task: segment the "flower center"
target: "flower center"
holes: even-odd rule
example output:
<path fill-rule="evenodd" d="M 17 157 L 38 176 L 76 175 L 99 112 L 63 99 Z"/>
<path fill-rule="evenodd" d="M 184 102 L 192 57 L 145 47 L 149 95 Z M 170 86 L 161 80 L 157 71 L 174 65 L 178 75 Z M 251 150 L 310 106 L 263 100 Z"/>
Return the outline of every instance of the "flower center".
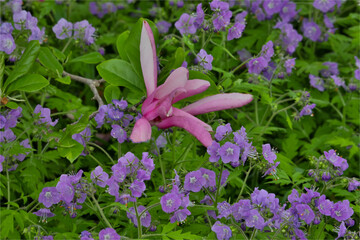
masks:
<path fill-rule="evenodd" d="M 52 196 L 51 192 L 46 192 L 45 195 L 46 198 L 51 198 Z"/>
<path fill-rule="evenodd" d="M 111 238 L 110 234 L 107 234 L 104 236 L 104 240 L 111 240 Z"/>
<path fill-rule="evenodd" d="M 196 183 L 197 181 L 196 177 L 190 177 L 190 183 Z"/>
<path fill-rule="evenodd" d="M 170 199 L 166 201 L 166 206 L 167 206 L 171 207 L 173 203 L 173 201 L 174 200 Z"/>
<path fill-rule="evenodd" d="M 233 149 L 229 147 L 226 151 L 226 154 L 229 155 L 233 155 L 234 150 Z"/>

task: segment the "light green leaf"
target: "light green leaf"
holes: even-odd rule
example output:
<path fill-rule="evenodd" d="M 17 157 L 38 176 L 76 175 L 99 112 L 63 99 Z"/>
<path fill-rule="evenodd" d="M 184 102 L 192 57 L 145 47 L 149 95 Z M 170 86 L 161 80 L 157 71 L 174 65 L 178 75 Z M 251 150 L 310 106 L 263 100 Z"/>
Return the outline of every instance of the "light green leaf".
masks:
<path fill-rule="evenodd" d="M 105 89 L 104 94 L 105 98 L 108 103 L 111 103 L 113 99 L 119 99 L 120 97 L 120 91 L 119 87 L 112 85 L 108 85 Z"/>
<path fill-rule="evenodd" d="M 55 73 L 61 76 L 63 71 L 63 67 L 62 66 L 58 61 L 48 47 L 41 47 L 40 49 L 39 56 L 39 60 L 41 64 Z"/>
<path fill-rule="evenodd" d="M 18 91 L 33 92 L 37 91 L 49 85 L 49 81 L 42 76 L 38 74 L 28 74 L 18 79 L 11 84 L 8 89 L 7 92 L 8 93 L 18 90 Z"/>
<path fill-rule="evenodd" d="M 130 31 L 126 30 L 128 31 L 125 31 L 118 36 L 116 43 L 117 50 L 121 58 L 122 59 L 126 61 L 130 61 L 128 57 L 127 56 L 125 49 L 126 49 L 126 41 L 130 33 Z"/>
<path fill-rule="evenodd" d="M 64 76 L 66 77 L 56 78 L 55 79 L 55 80 L 64 84 L 70 85 L 69 84 L 71 83 L 71 79 L 70 76 Z"/>
<path fill-rule="evenodd" d="M 103 56 L 98 52 L 92 52 L 79 57 L 73 59 L 68 62 L 70 63 L 81 62 L 89 64 L 96 64 L 105 60 Z"/>

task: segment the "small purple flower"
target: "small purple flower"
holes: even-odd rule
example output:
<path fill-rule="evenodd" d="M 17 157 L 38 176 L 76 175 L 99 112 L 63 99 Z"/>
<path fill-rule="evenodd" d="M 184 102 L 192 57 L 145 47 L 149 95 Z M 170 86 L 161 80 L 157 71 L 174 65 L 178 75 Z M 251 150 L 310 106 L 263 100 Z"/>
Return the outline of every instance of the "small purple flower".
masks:
<path fill-rule="evenodd" d="M 6 54 L 10 54 L 14 51 L 16 47 L 15 42 L 11 34 L 6 34 L 0 33 L 0 51 L 2 51 L 6 53 Z"/>
<path fill-rule="evenodd" d="M 196 8 L 196 15 L 194 24 L 196 28 L 199 28 L 202 24 L 204 20 L 205 15 L 203 10 L 202 7 L 202 3 L 199 3 Z"/>
<path fill-rule="evenodd" d="M 82 231 L 80 236 L 80 240 L 95 240 L 92 238 L 92 234 L 89 232 L 85 230 L 83 231 Z"/>
<path fill-rule="evenodd" d="M 320 39 L 321 33 L 320 27 L 314 22 L 313 21 L 309 21 L 306 19 L 305 18 L 302 27 L 305 38 L 306 37 L 313 41 L 317 41 Z"/>
<path fill-rule="evenodd" d="M 296 189 L 292 189 L 292 193 L 288 196 L 288 201 L 291 203 L 300 202 L 300 199 L 298 191 Z"/>
<path fill-rule="evenodd" d="M 261 57 L 255 58 L 249 61 L 248 65 L 248 69 L 249 73 L 255 74 L 259 74 L 268 66 L 268 62 L 264 57 L 260 56 Z"/>
<path fill-rule="evenodd" d="M 230 172 L 226 169 L 224 170 L 223 171 L 221 177 L 220 184 L 221 186 L 225 186 L 229 175 L 230 175 Z"/>
<path fill-rule="evenodd" d="M 290 58 L 292 59 L 287 59 L 284 64 L 284 66 L 286 69 L 287 74 L 290 75 L 292 71 L 292 68 L 296 67 L 295 66 L 295 59 L 297 58 Z"/>
<path fill-rule="evenodd" d="M 120 109 L 121 110 L 125 110 L 128 106 L 128 104 L 126 100 L 121 100 L 113 99 L 112 102 L 115 106 L 116 107 Z"/>
<path fill-rule="evenodd" d="M 320 213 L 326 216 L 330 216 L 331 214 L 331 210 L 333 207 L 334 203 L 331 201 L 327 199 L 325 195 L 321 195 L 319 199 L 317 201 L 317 208 L 319 209 Z"/>
<path fill-rule="evenodd" d="M 312 114 L 312 110 L 316 107 L 316 104 L 309 104 L 304 107 L 303 108 L 300 112 L 300 117 L 307 115 L 311 115 Z"/>
<path fill-rule="evenodd" d="M 183 223 L 187 217 L 187 216 L 191 215 L 191 212 L 187 209 L 180 209 L 179 211 L 178 209 L 170 219 L 171 224 L 172 223 L 179 222 L 179 223 Z"/>
<path fill-rule="evenodd" d="M 120 235 L 118 235 L 116 231 L 114 229 L 110 228 L 108 228 L 101 230 L 99 233 L 99 240 L 120 240 Z"/>
<path fill-rule="evenodd" d="M 121 203 L 121 204 L 125 204 L 127 207 L 127 203 L 130 202 L 136 202 L 136 198 L 131 197 L 131 195 L 129 194 L 124 193 L 122 194 L 115 198 L 117 199 L 114 201 Z"/>
<path fill-rule="evenodd" d="M 160 203 L 164 212 L 169 213 L 176 211 L 180 206 L 181 204 L 181 199 L 177 193 L 171 192 L 172 193 L 168 193 L 161 197 Z"/>
<path fill-rule="evenodd" d="M 53 236 L 49 235 L 50 236 L 42 236 L 41 240 L 54 240 Z"/>
<path fill-rule="evenodd" d="M 165 138 L 164 134 L 160 134 L 158 138 L 156 140 L 156 145 L 160 150 L 160 148 L 164 148 L 166 146 L 167 142 L 166 138 Z"/>
<path fill-rule="evenodd" d="M 354 77 L 358 80 L 360 80 L 360 69 L 356 69 L 354 72 Z"/>
<path fill-rule="evenodd" d="M 155 169 L 155 165 L 152 158 L 150 158 L 148 152 L 143 152 L 142 157 L 141 163 L 143 164 L 146 169 L 147 170 L 151 172 Z"/>
<path fill-rule="evenodd" d="M 280 12 L 282 8 L 283 4 L 283 1 L 275 0 L 264 0 L 263 5 L 265 11 L 267 15 L 267 16 L 271 16 L 275 14 Z"/>
<path fill-rule="evenodd" d="M 358 181 L 354 178 L 350 180 L 349 179 L 348 191 L 353 191 L 357 189 L 360 185 L 360 182 Z"/>
<path fill-rule="evenodd" d="M 342 200 L 344 201 L 340 201 L 334 204 L 332 209 L 331 210 L 331 217 L 335 219 L 340 222 L 346 220 L 352 216 L 354 212 L 352 208 L 350 206 L 350 202 L 347 200 Z"/>
<path fill-rule="evenodd" d="M 50 210 L 46 208 L 41 208 L 43 209 L 40 209 L 36 212 L 32 213 L 40 217 L 40 221 L 45 222 L 47 222 L 47 218 L 55 216 L 55 214 L 50 211 Z"/>
<path fill-rule="evenodd" d="M 238 202 L 232 205 L 231 208 L 232 214 L 236 221 L 240 221 L 240 220 L 244 219 L 249 216 L 249 211 L 253 208 L 249 199 L 243 199 Z"/>
<path fill-rule="evenodd" d="M 243 25 L 247 24 L 246 23 L 245 17 L 246 17 L 248 13 L 247 11 L 244 11 L 240 13 L 235 16 L 235 22 L 237 22 Z"/>
<path fill-rule="evenodd" d="M 257 229 L 262 230 L 266 225 L 266 224 L 263 217 L 260 214 L 257 209 L 253 209 L 249 211 L 248 215 L 245 219 L 246 226 L 249 227 L 254 227 Z"/>
<path fill-rule="evenodd" d="M 125 130 L 120 126 L 116 124 L 113 124 L 112 126 L 111 135 L 114 139 L 115 137 L 119 143 L 123 143 L 126 139 L 127 138 L 127 134 Z"/>
<path fill-rule="evenodd" d="M 299 204 L 295 207 L 296 209 L 300 219 L 304 220 L 307 223 L 305 224 L 309 224 L 314 220 L 315 216 L 315 215 L 312 209 L 306 204 Z"/>
<path fill-rule="evenodd" d="M 345 171 L 349 166 L 346 159 L 345 159 L 341 157 L 336 154 L 335 150 L 332 149 L 328 152 L 324 151 L 324 154 L 327 160 L 331 163 L 336 167 L 340 168 L 343 171 Z"/>
<path fill-rule="evenodd" d="M 121 119 L 124 115 L 124 113 L 118 109 L 111 105 L 108 105 L 108 116 L 111 120 L 116 121 L 120 121 Z"/>
<path fill-rule="evenodd" d="M 188 191 L 197 192 L 199 192 L 201 189 L 205 184 L 205 180 L 202 176 L 201 171 L 198 170 L 198 171 L 189 172 L 185 177 L 184 185 L 184 189 Z"/>
<path fill-rule="evenodd" d="M 221 125 L 217 127 L 215 137 L 217 141 L 221 141 L 225 136 L 231 133 L 232 133 L 232 129 L 230 123 L 229 123 L 225 125 Z"/>
<path fill-rule="evenodd" d="M 44 108 L 40 105 L 37 105 L 34 110 L 35 115 L 36 114 L 40 113 L 40 118 L 38 123 L 41 124 L 45 123 L 51 126 L 55 126 L 57 124 L 58 120 L 57 118 L 55 121 L 52 121 L 50 116 L 51 114 L 51 112 L 49 108 Z"/>
<path fill-rule="evenodd" d="M 29 142 L 29 139 L 26 139 L 24 140 L 19 144 L 25 148 L 31 149 L 31 146 Z M 14 155 L 14 159 L 15 158 L 20 161 L 23 161 L 25 158 L 27 154 L 28 156 L 29 152 L 24 153 L 26 154 L 22 154 Z"/>
<path fill-rule="evenodd" d="M 163 20 L 158 22 L 157 21 L 156 25 L 160 34 L 164 34 L 168 32 L 170 27 L 172 26 L 172 24 L 166 21 Z"/>
<path fill-rule="evenodd" d="M 41 30 L 39 27 L 35 27 L 31 29 L 31 34 L 28 39 L 29 42 L 33 40 L 38 40 L 40 44 L 42 44 L 44 39 L 45 30 L 44 26 Z"/>
<path fill-rule="evenodd" d="M 223 224 L 219 221 L 216 221 L 214 225 L 212 226 L 211 230 L 216 233 L 217 239 L 220 240 L 226 240 L 230 239 L 231 236 L 232 238 L 232 233 L 231 229 L 227 226 Z"/>
<path fill-rule="evenodd" d="M 129 188 L 130 189 L 133 196 L 136 197 L 141 197 L 143 192 L 145 191 L 146 187 L 145 183 L 142 181 L 134 180 L 134 181 Z"/>
<path fill-rule="evenodd" d="M 108 109 L 107 105 L 103 105 L 99 108 L 98 112 L 94 118 L 98 125 L 97 128 L 99 128 L 105 123 L 105 119 Z"/>
<path fill-rule="evenodd" d="M 325 90 L 324 86 L 324 82 L 322 78 L 315 76 L 311 74 L 309 75 L 310 81 L 310 85 L 315 88 L 322 92 Z"/>
<path fill-rule="evenodd" d="M 274 163 L 274 162 L 277 158 L 276 154 L 275 154 L 271 148 L 271 145 L 269 144 L 264 144 L 263 146 L 262 144 L 263 151 L 264 152 L 262 152 L 265 159 L 266 160 L 270 163 Z"/>
<path fill-rule="evenodd" d="M 5 160 L 5 157 L 1 155 L 0 156 L 0 172 L 4 171 L 3 170 L 3 168 L 2 164 Z"/>
<path fill-rule="evenodd" d="M 346 222 L 342 221 L 339 227 L 338 234 L 337 238 L 334 240 L 340 239 L 338 238 L 344 237 L 344 236 L 346 233 L 346 228 L 345 223 Z"/>
<path fill-rule="evenodd" d="M 200 65 L 205 68 L 204 69 L 208 70 L 212 70 L 212 66 L 213 56 L 209 54 L 203 49 L 202 48 L 198 54 L 197 53 L 197 58 L 199 65 Z"/>
<path fill-rule="evenodd" d="M 338 64 L 335 62 L 324 62 L 323 65 L 328 67 L 328 69 L 322 69 L 320 72 L 321 75 L 326 78 L 331 76 L 332 75 L 337 75 L 335 76 L 339 75 Z"/>
<path fill-rule="evenodd" d="M 67 203 L 70 203 L 73 199 L 75 194 L 75 190 L 72 184 L 71 183 L 69 176 L 65 174 L 62 174 L 59 181 L 56 186 L 56 190 L 60 193 L 61 200 L 62 200 Z"/>
<path fill-rule="evenodd" d="M 73 27 L 74 31 L 74 39 L 79 39 L 84 41 L 87 45 L 90 45 L 95 42 L 94 41 L 93 35 L 95 31 L 95 28 L 86 20 L 82 20 L 84 21 L 76 22 Z"/>
<path fill-rule="evenodd" d="M 183 13 L 180 17 L 180 19 L 175 23 L 175 27 L 179 30 L 182 35 L 191 34 L 192 34 L 196 33 L 196 29 L 197 30 L 194 24 L 194 23 L 196 19 L 188 14 L 187 13 Z"/>
<path fill-rule="evenodd" d="M 228 34 L 227 39 L 229 41 L 231 40 L 240 38 L 242 35 L 243 30 L 244 32 L 245 26 L 246 25 L 239 23 L 241 22 L 235 22 L 235 24 L 228 30 Z"/>
<path fill-rule="evenodd" d="M 13 14 L 13 19 L 15 28 L 19 30 L 20 30 L 24 27 L 25 27 L 27 17 L 28 13 L 27 11 L 23 10 L 19 12 Z"/>
<path fill-rule="evenodd" d="M 276 175 L 276 170 L 277 166 L 281 163 L 279 162 L 275 162 L 275 164 L 271 165 L 265 172 L 263 176 L 263 177 L 267 175 Z"/>
<path fill-rule="evenodd" d="M 324 172 L 322 175 L 321 179 L 326 182 L 330 180 L 331 178 L 331 176 L 329 172 Z"/>
<path fill-rule="evenodd" d="M 283 22 L 290 22 L 297 14 L 296 8 L 296 4 L 294 2 L 290 1 L 285 1 L 284 5 L 283 5 L 281 10 L 280 10 L 279 14 L 282 19 Z"/>
<path fill-rule="evenodd" d="M 336 3 L 335 0 L 314 0 L 313 5 L 313 7 L 323 12 L 324 13 L 328 12 L 334 7 Z"/>
<path fill-rule="evenodd" d="M 101 166 L 97 166 L 94 171 L 91 172 L 91 178 L 95 183 L 97 185 L 101 187 L 105 187 L 106 185 L 106 183 L 109 177 L 107 173 L 102 170 Z"/>
<path fill-rule="evenodd" d="M 14 28 L 13 27 L 11 23 L 7 22 L 3 22 L 0 26 L 0 34 L 11 34 Z"/>
<path fill-rule="evenodd" d="M 312 199 L 319 197 L 320 197 L 320 193 L 317 192 L 312 190 L 313 189 L 309 189 L 305 187 L 305 188 L 307 192 L 308 193 L 303 193 L 300 198 L 300 202 L 305 203 L 311 203 Z"/>
<path fill-rule="evenodd" d="M 220 158 L 219 152 L 218 152 L 220 148 L 220 144 L 215 141 L 214 142 L 213 140 L 212 145 L 210 145 L 207 149 L 207 153 L 210 155 L 209 160 L 211 162 L 217 162 Z"/>
<path fill-rule="evenodd" d="M 345 82 L 339 77 L 335 75 L 332 75 L 331 77 L 334 82 L 335 85 L 338 86 L 343 86 L 343 87 L 345 86 Z"/>
<path fill-rule="evenodd" d="M 230 24 L 230 20 L 232 16 L 232 12 L 229 10 L 225 10 L 216 15 L 217 17 L 213 20 L 213 24 L 216 31 L 220 31 L 224 29 L 224 28 Z"/>
<path fill-rule="evenodd" d="M 150 227 L 151 223 L 151 216 L 147 210 L 140 218 L 141 225 L 145 227 Z M 135 227 L 138 227 L 138 224 L 136 216 L 135 208 L 133 207 L 131 207 L 127 213 L 127 217 L 134 223 Z M 138 214 L 142 213 L 146 208 L 143 206 L 141 205 L 137 207 Z"/>
<path fill-rule="evenodd" d="M 216 176 L 215 172 L 204 168 L 200 168 L 199 171 L 201 172 L 202 176 L 205 180 L 203 187 L 207 188 L 210 187 L 215 187 L 216 185 Z"/>
<path fill-rule="evenodd" d="M 54 204 L 56 204 L 60 202 L 60 195 L 56 188 L 54 187 L 45 187 L 44 189 L 43 187 L 41 194 L 40 192 L 38 200 L 41 204 L 42 202 L 44 206 L 48 208 L 52 206 Z"/>
<path fill-rule="evenodd" d="M 67 21 L 66 19 L 62 18 L 56 23 L 58 24 L 54 25 L 52 29 L 55 34 L 57 38 L 62 40 L 68 38 L 72 36 L 73 25 L 72 23 Z"/>
<path fill-rule="evenodd" d="M 276 24 L 274 28 L 280 28 L 282 33 L 280 39 L 281 37 L 283 48 L 290 54 L 292 54 L 296 49 L 299 43 L 303 38 L 293 27 L 293 25 L 285 22 L 278 22 L 278 24 Z"/>
<path fill-rule="evenodd" d="M 240 149 L 237 145 L 230 142 L 226 142 L 223 146 L 221 146 L 219 150 L 219 154 L 224 164 L 225 163 L 233 162 L 237 162 L 239 161 L 240 153 Z"/>
<path fill-rule="evenodd" d="M 218 203 L 217 207 L 219 215 L 218 214 L 218 219 L 222 218 L 223 217 L 227 218 L 227 217 L 232 213 L 231 206 L 228 202 L 224 201 L 220 203 Z"/>
<path fill-rule="evenodd" d="M 229 10 L 229 4 L 226 2 L 225 2 L 218 0 L 214 0 L 210 3 L 210 7 L 212 11 L 216 12 L 220 12 L 224 11 Z"/>

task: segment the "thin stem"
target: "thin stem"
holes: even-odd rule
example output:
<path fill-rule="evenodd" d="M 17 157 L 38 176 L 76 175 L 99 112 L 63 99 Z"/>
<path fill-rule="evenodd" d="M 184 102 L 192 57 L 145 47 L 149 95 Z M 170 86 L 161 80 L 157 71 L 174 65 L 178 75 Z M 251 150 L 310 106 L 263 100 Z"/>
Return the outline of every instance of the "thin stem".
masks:
<path fill-rule="evenodd" d="M 8 199 L 7 199 L 9 203 L 11 201 L 10 190 L 10 181 L 9 174 L 7 166 L 6 168 L 7 184 L 7 191 Z M 10 204 L 8 204 L 7 207 L 8 211 L 10 208 Z"/>
<path fill-rule="evenodd" d="M 231 71 L 230 73 L 234 73 L 235 72 L 239 69 L 244 65 L 249 62 L 252 58 L 249 59 L 243 62 Z"/>
<path fill-rule="evenodd" d="M 89 145 L 99 148 L 111 161 L 114 165 L 115 163 L 114 161 L 107 151 L 100 146 L 92 142 L 88 142 Z"/>
<path fill-rule="evenodd" d="M 135 202 L 134 204 L 135 212 L 137 220 L 137 223 L 138 227 L 137 225 L 138 231 L 138 238 L 141 239 L 142 237 L 142 231 L 141 218 L 139 214 L 138 215 L 137 203 Z"/>
<path fill-rule="evenodd" d="M 259 121 L 258 110 L 258 100 L 256 97 L 255 102 L 255 110 L 256 124 L 259 125 Z"/>
<path fill-rule="evenodd" d="M 26 104 L 31 111 L 32 113 L 33 111 L 33 109 L 28 100 L 26 96 L 25 92 L 22 91 L 21 94 L 24 99 Z"/>
<path fill-rule="evenodd" d="M 344 119 L 343 115 L 340 111 L 334 104 L 330 103 L 330 106 L 337 112 L 341 119 L 342 121 Z"/>
<path fill-rule="evenodd" d="M 242 187 L 238 196 L 237 201 L 239 201 L 241 197 L 246 184 L 248 178 L 251 171 L 253 167 L 251 166 L 251 162 L 248 170 L 246 173 L 245 179 L 244 179 Z"/>
<path fill-rule="evenodd" d="M 162 160 L 159 149 L 158 148 L 155 142 L 154 146 L 155 144 L 155 148 L 157 152 L 159 160 L 161 170 L 163 182 L 164 190 L 166 187 L 166 183 L 165 174 L 163 166 Z"/>
<path fill-rule="evenodd" d="M 258 229 L 254 229 L 250 238 L 250 240 L 253 240 L 255 237 L 257 233 Z"/>
<path fill-rule="evenodd" d="M 211 220 L 209 216 L 207 211 L 205 211 L 206 215 L 206 217 L 210 226 L 210 229 L 212 229 L 212 225 Z"/>
<path fill-rule="evenodd" d="M 224 166 L 224 164 L 222 161 L 221 166 L 218 182 L 217 184 L 217 188 L 215 198 L 215 208 L 217 208 L 218 198 L 220 190 L 221 184 L 221 179 Z"/>
<path fill-rule="evenodd" d="M 244 238 L 246 240 L 248 240 L 248 238 L 244 232 L 241 228 L 241 227 L 238 226 L 234 220 L 234 217 L 232 217 L 231 220 L 232 224 L 230 225 L 232 225 L 238 229 Z"/>
<path fill-rule="evenodd" d="M 142 238 L 154 237 L 164 237 L 164 235 L 162 234 L 144 234 L 146 235 L 142 235 Z M 159 239 L 161 238 L 157 238 Z"/>
<path fill-rule="evenodd" d="M 94 202 L 96 206 L 99 211 L 100 214 L 103 219 L 108 227 L 113 228 L 107 219 L 102 210 L 98 202 L 94 196 L 94 194 L 91 194 L 91 197 Z"/>
<path fill-rule="evenodd" d="M 149 210 L 158 206 L 161 205 L 160 202 L 158 203 L 154 203 L 156 204 L 151 205 L 143 210 L 140 214 L 139 217 L 141 217 L 146 211 L 150 211 Z"/>
<path fill-rule="evenodd" d="M 70 44 L 73 39 L 71 36 L 64 47 L 61 52 L 64 53 L 67 48 Z"/>

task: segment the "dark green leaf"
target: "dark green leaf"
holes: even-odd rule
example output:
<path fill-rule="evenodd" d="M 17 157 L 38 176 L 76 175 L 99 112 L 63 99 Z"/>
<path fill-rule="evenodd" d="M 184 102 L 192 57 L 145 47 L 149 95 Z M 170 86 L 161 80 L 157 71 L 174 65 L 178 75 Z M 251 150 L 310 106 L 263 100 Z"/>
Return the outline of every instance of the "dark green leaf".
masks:
<path fill-rule="evenodd" d="M 103 56 L 98 52 L 92 52 L 79 57 L 73 59 L 69 61 L 69 63 L 80 62 L 91 64 L 96 64 L 105 60 Z"/>
<path fill-rule="evenodd" d="M 31 92 L 37 91 L 45 87 L 49 84 L 49 81 L 42 76 L 38 74 L 28 74 L 18 79 L 11 84 L 7 90 L 7 93 L 18 90 L 20 91 Z"/>
<path fill-rule="evenodd" d="M 120 97 L 120 91 L 119 87 L 112 85 L 108 85 L 105 89 L 104 94 L 105 98 L 108 103 L 111 103 L 113 99 L 119 99 Z"/>
<path fill-rule="evenodd" d="M 39 60 L 41 64 L 55 73 L 59 76 L 61 76 L 63 71 L 63 67 L 62 66 L 55 57 L 52 53 L 49 48 L 45 47 L 41 47 L 40 49 L 39 56 Z"/>

